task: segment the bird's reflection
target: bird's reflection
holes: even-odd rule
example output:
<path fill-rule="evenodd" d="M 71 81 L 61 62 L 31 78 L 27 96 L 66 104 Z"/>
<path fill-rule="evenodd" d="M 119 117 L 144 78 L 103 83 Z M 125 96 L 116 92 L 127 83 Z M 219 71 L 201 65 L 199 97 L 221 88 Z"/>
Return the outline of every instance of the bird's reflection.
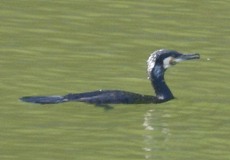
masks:
<path fill-rule="evenodd" d="M 160 151 L 162 146 L 166 146 L 167 142 L 170 140 L 171 134 L 170 128 L 168 124 L 169 123 L 164 122 L 164 119 L 170 117 L 170 115 L 166 114 L 160 115 L 162 114 L 157 113 L 157 111 L 153 109 L 149 109 L 144 115 L 144 119 L 143 126 L 145 131 L 143 137 L 144 145 L 142 149 L 144 150 L 145 154 L 145 159 L 148 159 L 157 158 L 156 153 L 158 151 Z"/>

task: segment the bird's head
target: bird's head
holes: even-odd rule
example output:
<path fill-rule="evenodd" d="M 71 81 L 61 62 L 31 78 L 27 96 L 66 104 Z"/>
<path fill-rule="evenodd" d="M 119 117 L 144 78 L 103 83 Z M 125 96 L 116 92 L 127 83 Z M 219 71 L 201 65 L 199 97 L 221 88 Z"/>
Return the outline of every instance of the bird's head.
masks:
<path fill-rule="evenodd" d="M 150 77 L 151 73 L 153 69 L 153 68 L 158 67 L 165 70 L 170 67 L 178 63 L 186 60 L 199 59 L 200 57 L 200 55 L 198 53 L 184 54 L 178 52 L 174 50 L 161 49 L 156 51 L 151 54 L 147 61 L 148 68 L 147 69 L 149 77 Z"/>

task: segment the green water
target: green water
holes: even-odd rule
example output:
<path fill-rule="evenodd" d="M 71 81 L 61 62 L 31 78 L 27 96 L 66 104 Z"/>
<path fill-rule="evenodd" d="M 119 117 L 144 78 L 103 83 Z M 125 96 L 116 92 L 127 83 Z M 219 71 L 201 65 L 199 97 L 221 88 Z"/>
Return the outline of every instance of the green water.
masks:
<path fill-rule="evenodd" d="M 12 159 L 23 160 L 57 160 L 68 159 L 91 160 L 138 160 L 142 159 L 173 160 L 197 159 L 202 160 L 224 160 L 230 158 L 230 107 L 230 92 L 229 55 L 230 30 L 229 11 L 230 5 L 228 0 L 191 1 L 187 0 L 144 1 L 130 0 L 123 1 L 107 0 L 82 0 L 50 1 L 13 0 L 1 2 L 0 9 L 1 22 L 0 27 L 0 64 L 1 70 L 0 85 L 1 89 L 0 122 L 0 160 Z M 109 110 L 82 103 L 68 103 L 52 105 L 37 105 L 20 102 L 17 98 L 27 95 L 52 95 L 88 91 L 100 89 L 119 89 L 146 94 L 153 94 L 150 84 L 146 77 L 146 60 L 151 52 L 161 48 L 174 49 L 183 52 L 199 52 L 202 60 L 185 62 L 168 70 L 166 74 L 166 80 L 177 99 L 162 104 L 136 105 L 113 105 L 113 109 Z"/>

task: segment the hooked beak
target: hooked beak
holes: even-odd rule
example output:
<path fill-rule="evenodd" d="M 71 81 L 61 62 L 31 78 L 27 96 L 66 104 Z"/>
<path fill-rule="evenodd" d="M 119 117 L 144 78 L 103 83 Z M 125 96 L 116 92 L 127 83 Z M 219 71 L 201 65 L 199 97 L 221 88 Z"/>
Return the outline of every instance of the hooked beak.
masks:
<path fill-rule="evenodd" d="M 183 54 L 174 59 L 176 61 L 174 62 L 179 62 L 187 60 L 200 59 L 200 55 L 198 53 L 195 53 L 191 54 Z"/>

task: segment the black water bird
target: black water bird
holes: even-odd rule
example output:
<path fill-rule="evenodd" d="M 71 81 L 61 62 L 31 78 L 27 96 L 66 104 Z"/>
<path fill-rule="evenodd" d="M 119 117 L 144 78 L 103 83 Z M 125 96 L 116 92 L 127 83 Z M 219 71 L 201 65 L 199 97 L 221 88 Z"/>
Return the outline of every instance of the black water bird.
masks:
<path fill-rule="evenodd" d="M 29 96 L 20 98 L 20 100 L 27 102 L 43 104 L 50 104 L 66 102 L 73 101 L 84 102 L 98 105 L 117 104 L 121 103 L 126 104 L 139 104 L 156 103 L 160 103 L 168 101 L 174 98 L 173 94 L 168 87 L 164 79 L 164 74 L 166 69 L 174 65 L 179 62 L 187 60 L 198 59 L 200 58 L 199 54 L 195 53 L 189 54 L 183 54 L 176 51 L 172 50 L 161 49 L 156 51 L 151 54 L 147 61 L 147 67 L 148 77 L 155 91 L 156 96 L 146 95 L 135 93 L 119 90 L 102 90 L 80 93 L 69 94 L 62 96 Z"/>

